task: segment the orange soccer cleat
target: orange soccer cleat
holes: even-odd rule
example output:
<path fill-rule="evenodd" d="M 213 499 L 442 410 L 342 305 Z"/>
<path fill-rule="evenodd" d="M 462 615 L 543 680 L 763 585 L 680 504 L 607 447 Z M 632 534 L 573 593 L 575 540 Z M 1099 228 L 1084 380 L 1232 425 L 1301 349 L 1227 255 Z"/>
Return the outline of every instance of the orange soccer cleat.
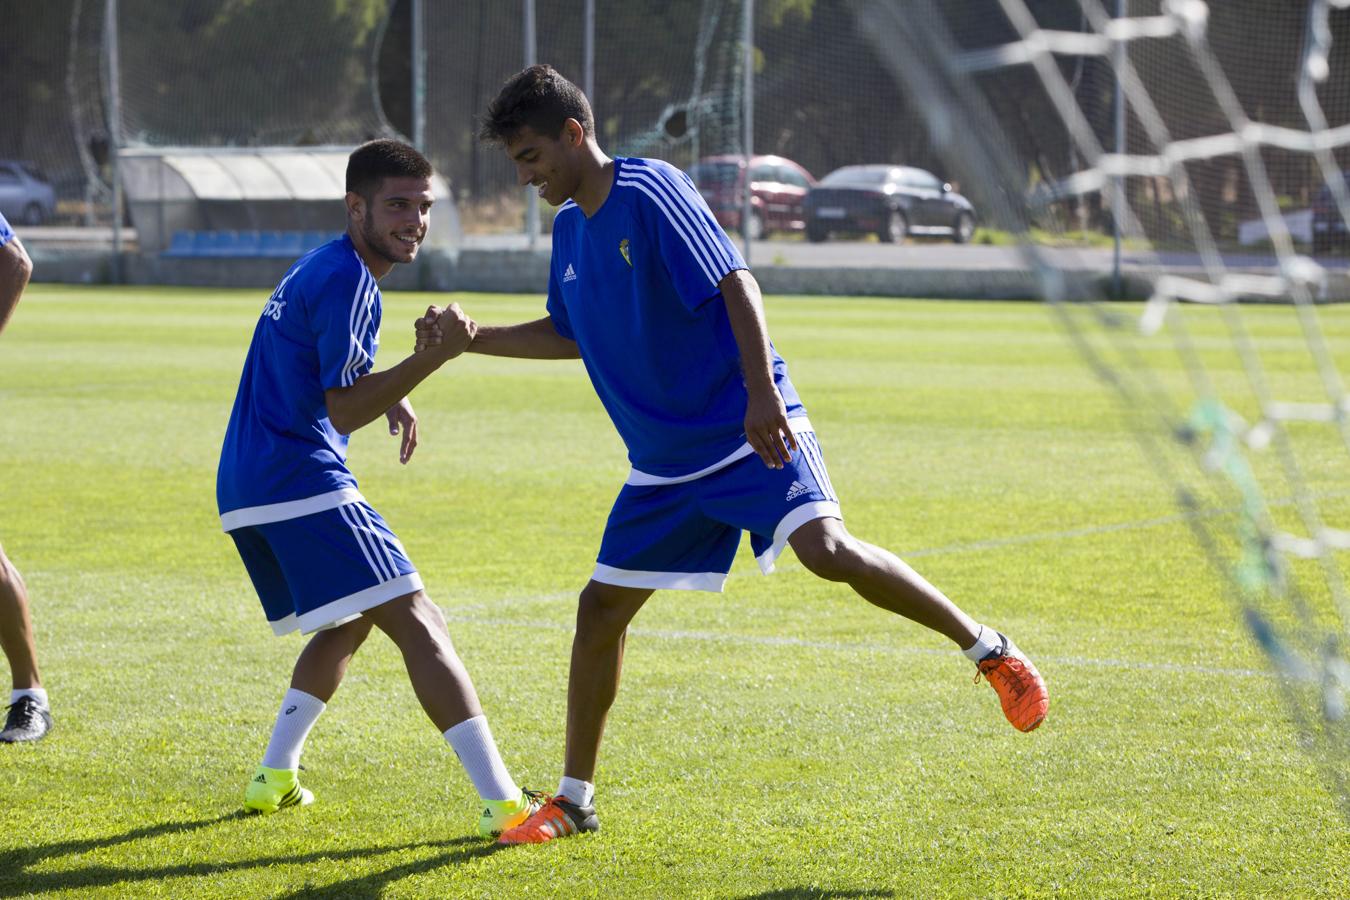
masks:
<path fill-rule="evenodd" d="M 541 807 L 522 823 L 503 832 L 498 843 L 505 844 L 541 843 L 574 834 L 599 831 L 599 823 L 593 806 L 579 806 L 562 797 L 549 797 Z"/>
<path fill-rule="evenodd" d="M 977 663 L 978 671 L 976 682 L 983 675 L 999 696 L 1004 714 L 1013 726 L 1023 732 L 1032 731 L 1040 725 L 1048 711 L 1048 691 L 1042 678 L 1034 665 L 1007 637 L 998 633 L 1002 645 Z"/>

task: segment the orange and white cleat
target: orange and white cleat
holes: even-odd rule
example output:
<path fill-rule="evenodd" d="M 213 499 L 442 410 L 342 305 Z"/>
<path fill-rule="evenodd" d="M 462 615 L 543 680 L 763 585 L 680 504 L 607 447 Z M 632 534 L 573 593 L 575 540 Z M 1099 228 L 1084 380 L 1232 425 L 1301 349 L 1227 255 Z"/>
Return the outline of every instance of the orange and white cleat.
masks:
<path fill-rule="evenodd" d="M 998 633 L 1002 645 L 977 663 L 978 671 L 976 682 L 982 674 L 999 696 L 1004 714 L 1015 728 L 1023 732 L 1032 731 L 1040 725 L 1048 711 L 1048 692 L 1043 679 L 1034 665 L 1007 637 Z"/>
<path fill-rule="evenodd" d="M 531 843 L 541 843 L 571 835 L 599 831 L 600 827 L 594 806 L 579 806 L 562 797 L 548 797 L 546 802 L 524 822 L 503 832 L 497 843 L 509 845 Z"/>

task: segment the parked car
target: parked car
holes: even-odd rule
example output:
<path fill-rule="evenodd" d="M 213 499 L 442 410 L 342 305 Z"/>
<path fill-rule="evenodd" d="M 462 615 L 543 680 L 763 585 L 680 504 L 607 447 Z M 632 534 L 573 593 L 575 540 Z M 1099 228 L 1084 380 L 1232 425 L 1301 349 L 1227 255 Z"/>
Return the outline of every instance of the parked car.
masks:
<path fill-rule="evenodd" d="M 876 234 L 882 242 L 902 243 L 909 234 L 949 236 L 958 243 L 968 242 L 974 234 L 977 218 L 971 203 L 931 173 L 917 168 L 887 165 L 854 165 L 838 169 L 826 176 L 809 192 L 805 201 L 806 230 L 808 239 L 814 242 L 824 241 L 832 234 Z"/>
<path fill-rule="evenodd" d="M 7 220 L 27 225 L 38 225 L 51 218 L 55 214 L 56 199 L 54 189 L 38 169 L 29 163 L 12 160 L 0 160 L 0 212 Z"/>
<path fill-rule="evenodd" d="M 1312 238 L 1314 255 L 1326 255 L 1338 246 L 1350 247 L 1350 231 L 1336 204 L 1330 185 L 1323 185 L 1314 198 L 1312 206 Z M 1340 173 L 1350 188 L 1350 170 Z"/>
<path fill-rule="evenodd" d="M 800 231 L 804 228 L 803 201 L 815 181 L 808 171 L 793 161 L 779 156 L 765 155 L 750 157 L 750 179 L 752 214 L 750 225 L 751 238 L 757 240 L 772 232 Z M 743 212 L 745 161 L 743 157 L 727 155 L 704 158 L 691 168 L 690 175 L 722 227 L 731 232 L 740 232 Z"/>

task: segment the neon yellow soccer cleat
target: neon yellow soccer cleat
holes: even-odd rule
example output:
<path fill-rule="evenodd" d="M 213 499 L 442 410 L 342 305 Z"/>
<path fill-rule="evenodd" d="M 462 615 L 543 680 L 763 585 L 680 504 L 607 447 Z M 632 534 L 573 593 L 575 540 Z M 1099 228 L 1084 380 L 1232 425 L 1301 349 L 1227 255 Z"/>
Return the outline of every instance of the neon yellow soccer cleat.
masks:
<path fill-rule="evenodd" d="M 244 805 L 246 812 L 263 813 L 271 813 L 290 806 L 305 806 L 314 802 L 313 793 L 299 785 L 297 769 L 274 769 L 260 765 L 246 790 Z"/>
<path fill-rule="evenodd" d="M 484 838 L 496 838 L 503 832 L 520 824 L 542 806 L 542 794 L 523 788 L 520 797 L 514 800 L 494 801 L 483 801 L 484 807 L 479 822 L 479 835 Z"/>

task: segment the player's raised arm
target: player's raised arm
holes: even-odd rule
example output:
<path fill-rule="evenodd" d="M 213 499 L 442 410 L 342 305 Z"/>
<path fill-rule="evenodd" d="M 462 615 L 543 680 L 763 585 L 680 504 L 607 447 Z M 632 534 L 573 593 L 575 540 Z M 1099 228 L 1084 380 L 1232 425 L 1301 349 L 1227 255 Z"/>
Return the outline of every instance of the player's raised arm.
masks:
<path fill-rule="evenodd" d="M 4 330 L 28 282 L 32 272 L 32 263 L 18 237 L 12 237 L 8 242 L 0 242 L 0 333 Z"/>
<path fill-rule="evenodd" d="M 393 368 L 359 377 L 351 385 L 326 389 L 324 396 L 330 422 L 339 433 L 350 434 L 385 414 L 439 367 L 465 350 L 475 338 L 477 325 L 464 314 L 456 303 L 438 317 L 437 331 L 442 335 L 440 342 L 423 352 L 412 354 Z"/>

